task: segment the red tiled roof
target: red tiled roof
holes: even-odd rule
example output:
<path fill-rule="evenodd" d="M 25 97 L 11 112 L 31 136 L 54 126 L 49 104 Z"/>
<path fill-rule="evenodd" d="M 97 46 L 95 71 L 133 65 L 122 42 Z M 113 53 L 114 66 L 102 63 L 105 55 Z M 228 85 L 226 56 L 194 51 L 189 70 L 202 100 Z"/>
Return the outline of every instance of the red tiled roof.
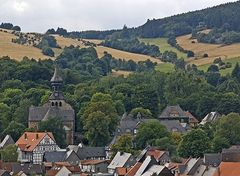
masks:
<path fill-rule="evenodd" d="M 47 135 L 53 140 L 55 141 L 55 140 L 52 133 L 50 132 L 25 132 L 18 140 L 16 143 L 16 144 L 21 150 L 22 151 L 33 151 L 37 145 L 41 142 L 43 138 Z"/>
<path fill-rule="evenodd" d="M 165 152 L 166 151 L 162 151 L 154 149 L 151 149 L 147 151 L 147 156 L 152 156 L 158 161 Z"/>
<path fill-rule="evenodd" d="M 137 172 L 140 167 L 141 167 L 142 163 L 141 162 L 137 162 L 129 171 L 126 175 L 127 176 L 134 176 Z"/>
<path fill-rule="evenodd" d="M 191 123 L 199 123 L 199 122 L 196 117 L 195 117 L 188 111 L 186 111 L 184 112 L 187 117 L 189 117 L 190 124 Z"/>
<path fill-rule="evenodd" d="M 120 176 L 124 176 L 126 173 L 127 175 L 127 173 L 130 169 L 131 168 L 117 167 L 116 169 L 116 173 Z"/>
<path fill-rule="evenodd" d="M 221 163 L 218 170 L 215 172 L 213 176 L 240 176 L 240 162 L 221 162 Z"/>

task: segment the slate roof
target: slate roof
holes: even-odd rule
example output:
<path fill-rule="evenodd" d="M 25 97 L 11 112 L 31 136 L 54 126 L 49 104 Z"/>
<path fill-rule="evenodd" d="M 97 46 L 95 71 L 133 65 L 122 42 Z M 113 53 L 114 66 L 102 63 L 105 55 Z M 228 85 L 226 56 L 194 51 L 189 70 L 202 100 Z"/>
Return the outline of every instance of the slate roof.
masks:
<path fill-rule="evenodd" d="M 40 121 L 44 119 L 45 120 L 51 117 L 55 117 L 63 119 L 61 120 L 63 121 L 74 121 L 75 116 L 75 112 L 74 111 L 70 105 L 66 103 L 63 104 L 66 106 L 60 106 L 62 107 L 56 106 L 51 106 L 50 103 L 46 103 L 41 107 L 37 107 L 31 106 L 29 109 L 29 121 Z"/>
<path fill-rule="evenodd" d="M 145 172 L 147 168 L 153 166 L 151 165 L 155 165 L 158 164 L 156 160 L 151 156 L 147 156 L 140 167 L 139 168 L 135 175 L 136 176 L 140 176 Z"/>
<path fill-rule="evenodd" d="M 176 113 L 179 115 L 176 117 L 187 117 L 185 113 L 181 108 L 179 105 L 175 105 L 177 106 L 167 106 L 162 112 L 159 117 L 160 118 L 166 118 L 171 117 L 171 113 Z"/>
<path fill-rule="evenodd" d="M 222 159 L 222 155 L 219 153 L 211 153 L 207 154 L 204 154 L 204 164 L 208 166 L 212 166 L 216 167 L 219 166 L 220 162 L 221 164 Z"/>
<path fill-rule="evenodd" d="M 160 123 L 166 127 L 169 132 L 173 132 L 173 131 L 177 130 L 177 132 L 184 133 L 188 132 L 187 131 L 181 124 L 178 120 L 160 120 Z"/>
<path fill-rule="evenodd" d="M 55 140 L 53 134 L 50 132 L 25 132 L 18 140 L 16 143 L 16 144 L 21 150 L 22 151 L 28 151 L 30 152 L 34 150 L 36 146 L 40 143 L 45 136 L 49 136 L 54 142 Z"/>
<path fill-rule="evenodd" d="M 15 144 L 15 143 L 11 136 L 10 135 L 6 135 L 2 142 L 0 144 L 0 148 L 4 148 L 9 145 L 14 144 Z"/>
<path fill-rule="evenodd" d="M 129 153 L 121 152 L 117 152 L 117 154 L 116 154 L 111 162 L 108 167 L 110 169 L 116 169 L 118 167 L 124 167 L 125 165 L 132 155 Z"/>
<path fill-rule="evenodd" d="M 45 170 L 43 166 L 37 164 L 33 164 L 25 163 L 24 164 L 18 163 L 12 163 L 11 166 L 12 171 L 11 169 L 11 171 L 15 174 L 20 173 L 18 172 L 22 171 L 26 174 L 28 175 L 37 174 L 41 175 L 44 174 Z"/>
<path fill-rule="evenodd" d="M 127 130 L 130 130 L 130 132 L 134 132 L 132 131 L 137 128 L 137 127 L 140 123 L 149 121 L 151 119 L 147 119 L 141 118 L 142 119 L 136 118 L 131 117 L 133 116 L 126 114 L 128 113 L 124 113 L 122 117 L 119 125 L 118 128 L 120 131 L 118 133 L 122 134 L 126 133 Z"/>
<path fill-rule="evenodd" d="M 74 149 L 80 160 L 84 160 L 93 158 L 97 158 L 101 157 L 102 158 L 106 158 L 106 154 L 105 147 L 88 147 L 84 146 L 82 147 L 78 147 L 75 149 Z"/>
<path fill-rule="evenodd" d="M 66 151 L 53 151 L 49 152 L 47 151 L 45 152 L 43 157 L 45 162 L 55 162 L 53 163 L 58 162 L 63 162 L 65 159 L 66 155 Z"/>

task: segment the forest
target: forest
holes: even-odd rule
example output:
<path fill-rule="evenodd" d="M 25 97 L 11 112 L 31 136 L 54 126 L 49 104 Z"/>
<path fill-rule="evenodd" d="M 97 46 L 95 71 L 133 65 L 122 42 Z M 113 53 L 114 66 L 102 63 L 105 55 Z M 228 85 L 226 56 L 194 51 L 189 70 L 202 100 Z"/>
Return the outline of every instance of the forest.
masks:
<path fill-rule="evenodd" d="M 212 111 L 217 111 L 222 114 L 226 115 L 232 112 L 239 113 L 240 101 L 239 95 L 240 89 L 240 69 L 238 63 L 232 73 L 226 76 L 221 76 L 218 69 L 211 65 L 206 73 L 200 71 L 194 66 L 188 66 L 186 71 L 184 67 L 176 67 L 174 72 L 170 73 L 164 73 L 155 71 L 155 64 L 149 61 L 137 63 L 132 61 L 124 62 L 112 58 L 110 54 L 106 53 L 102 59 L 98 59 L 95 48 L 80 48 L 71 46 L 64 49 L 64 51 L 57 59 L 64 81 L 63 91 L 67 102 L 71 104 L 77 114 L 76 127 L 77 131 L 85 134 L 86 140 L 89 144 L 100 146 L 105 145 L 111 138 L 111 136 L 120 118 L 124 112 L 131 112 L 138 107 L 145 112 L 150 112 L 152 118 L 157 118 L 160 112 L 168 105 L 174 105 L 178 104 L 185 110 L 189 111 L 200 120 L 208 113 Z M 47 101 L 51 92 L 50 81 L 54 68 L 54 62 L 51 60 L 36 60 L 25 58 L 19 62 L 5 57 L 0 59 L 0 64 L 1 68 L 0 89 L 0 123 L 1 139 L 5 134 L 10 134 L 15 140 L 26 130 L 33 130 L 27 128 L 28 108 L 32 105 L 36 106 L 41 105 Z M 96 117 L 108 117 L 110 120 L 103 118 L 102 126 L 108 124 L 105 134 L 109 134 L 103 140 L 97 141 L 91 139 L 91 129 L 94 128 L 95 121 L 86 121 L 86 119 L 96 119 Z M 121 76 L 117 77 L 111 75 L 111 70 L 121 67 L 130 68 L 134 73 L 125 78 Z M 58 137 L 59 131 L 56 135 L 57 140 L 62 138 Z M 96 108 L 99 113 L 95 114 Z M 107 121 L 112 123 L 104 123 Z M 41 126 L 48 126 L 44 124 Z"/>

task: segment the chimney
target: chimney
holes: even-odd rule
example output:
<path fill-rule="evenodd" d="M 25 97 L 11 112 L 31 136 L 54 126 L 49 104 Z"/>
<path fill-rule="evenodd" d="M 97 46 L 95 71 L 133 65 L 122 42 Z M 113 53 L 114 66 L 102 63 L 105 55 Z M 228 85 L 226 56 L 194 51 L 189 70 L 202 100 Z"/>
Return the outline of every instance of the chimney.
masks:
<path fill-rule="evenodd" d="M 27 133 L 24 133 L 24 139 L 27 140 Z"/>
<path fill-rule="evenodd" d="M 36 134 L 36 139 L 40 138 L 39 137 L 39 134 L 37 132 Z"/>

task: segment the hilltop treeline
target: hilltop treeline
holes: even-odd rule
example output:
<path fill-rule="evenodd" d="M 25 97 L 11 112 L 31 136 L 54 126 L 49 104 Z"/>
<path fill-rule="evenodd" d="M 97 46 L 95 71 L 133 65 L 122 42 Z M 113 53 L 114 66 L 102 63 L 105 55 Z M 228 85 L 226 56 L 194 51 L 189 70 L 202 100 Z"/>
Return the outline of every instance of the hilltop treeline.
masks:
<path fill-rule="evenodd" d="M 11 23 L 1 23 L 0 28 L 6 29 L 10 30 L 21 31 L 21 28 L 19 26 L 15 26 Z"/>

